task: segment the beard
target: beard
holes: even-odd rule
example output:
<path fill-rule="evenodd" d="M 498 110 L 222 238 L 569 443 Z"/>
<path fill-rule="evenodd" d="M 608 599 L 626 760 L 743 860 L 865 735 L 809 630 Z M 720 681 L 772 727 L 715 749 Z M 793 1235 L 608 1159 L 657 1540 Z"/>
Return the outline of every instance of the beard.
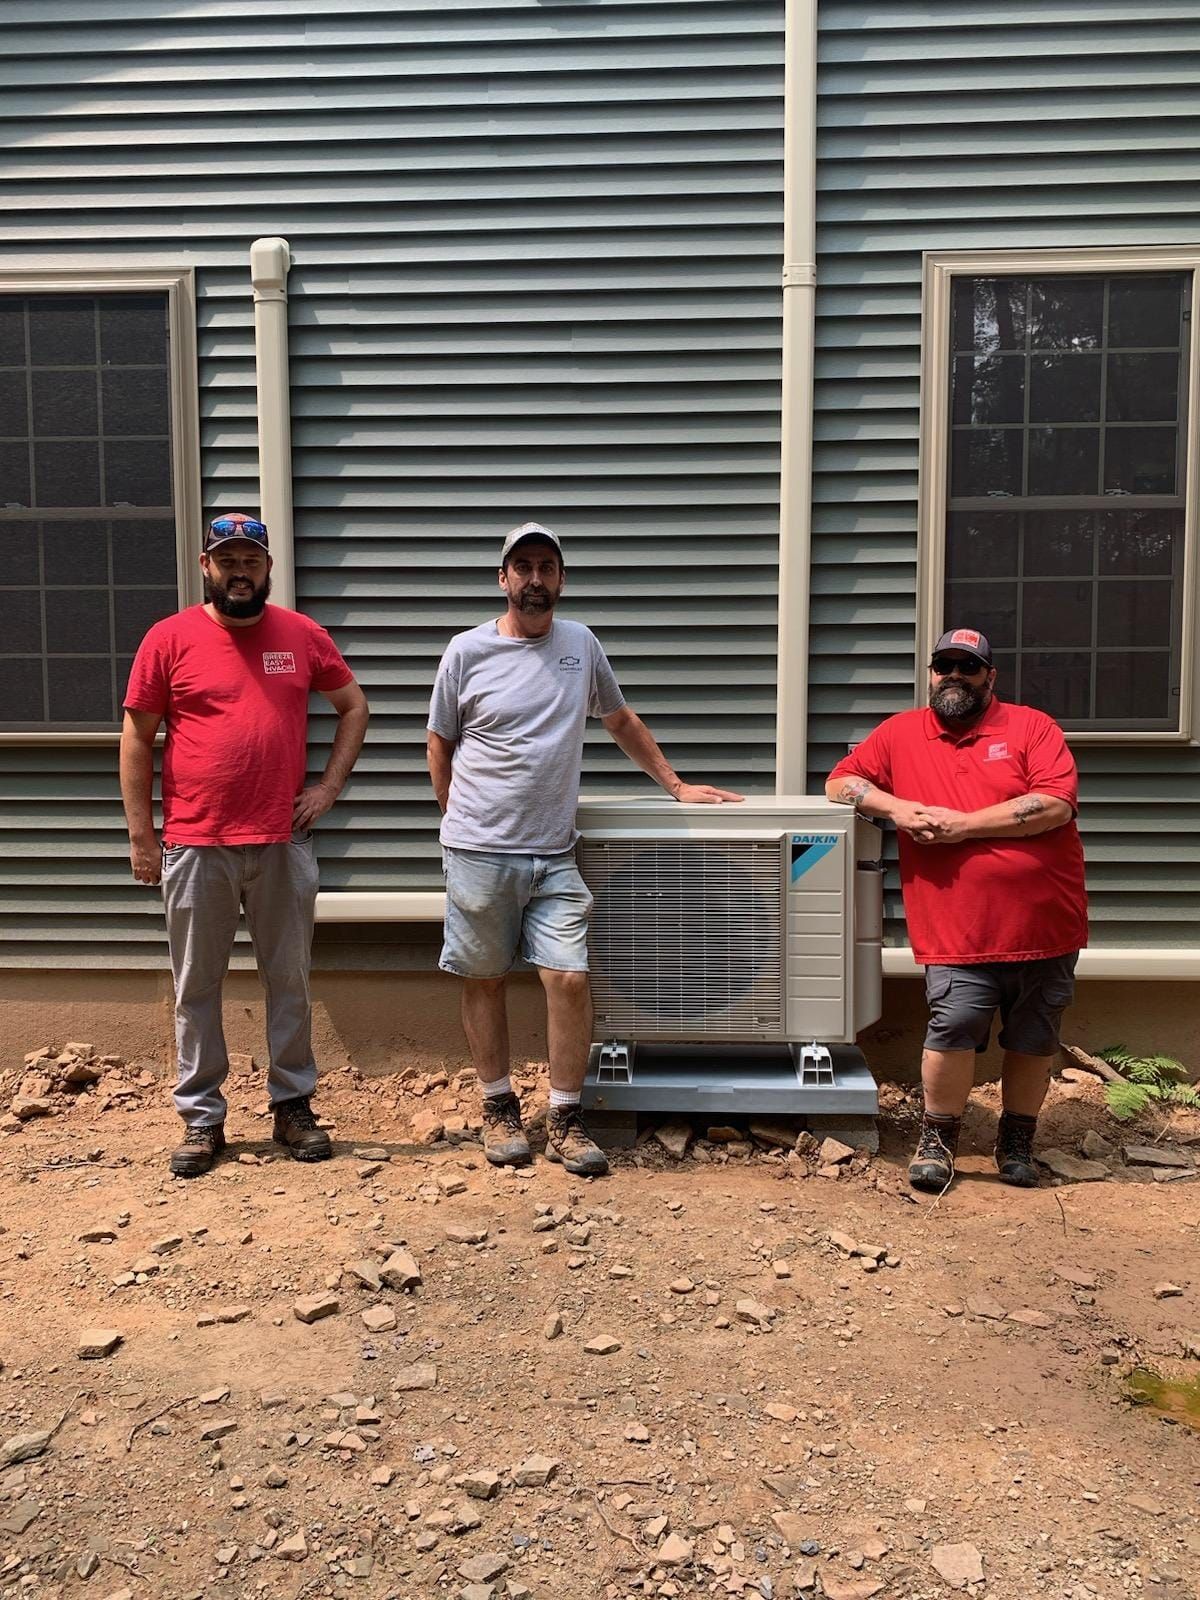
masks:
<path fill-rule="evenodd" d="M 206 575 L 204 581 L 204 598 L 220 614 L 235 620 L 244 620 L 259 616 L 264 610 L 271 588 L 271 581 L 269 573 L 262 585 L 240 593 L 236 596 L 231 596 L 228 585 L 219 583 Z"/>
<path fill-rule="evenodd" d="M 991 696 L 988 684 L 974 685 L 962 679 L 942 679 L 929 693 L 929 705 L 939 717 L 946 721 L 969 723 L 978 719 L 986 708 Z"/>
<path fill-rule="evenodd" d="M 557 594 L 540 587 L 528 586 L 520 592 L 515 601 L 518 610 L 524 613 L 543 614 L 553 610 L 558 598 Z"/>

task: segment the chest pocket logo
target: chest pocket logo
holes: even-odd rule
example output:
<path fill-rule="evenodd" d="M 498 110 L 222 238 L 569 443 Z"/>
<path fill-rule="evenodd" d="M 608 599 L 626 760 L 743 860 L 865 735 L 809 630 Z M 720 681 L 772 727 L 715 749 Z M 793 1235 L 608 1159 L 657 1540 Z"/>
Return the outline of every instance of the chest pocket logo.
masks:
<path fill-rule="evenodd" d="M 565 655 L 559 659 L 559 668 L 565 671 L 577 671 L 581 670 L 581 659 L 573 655 Z"/>
<path fill-rule="evenodd" d="M 1009 750 L 1006 742 L 989 744 L 985 758 L 987 762 L 1009 759 Z"/>
<path fill-rule="evenodd" d="M 262 656 L 264 673 L 269 675 L 286 674 L 292 674 L 296 672 L 295 658 L 293 652 L 274 652 L 264 651 Z"/>

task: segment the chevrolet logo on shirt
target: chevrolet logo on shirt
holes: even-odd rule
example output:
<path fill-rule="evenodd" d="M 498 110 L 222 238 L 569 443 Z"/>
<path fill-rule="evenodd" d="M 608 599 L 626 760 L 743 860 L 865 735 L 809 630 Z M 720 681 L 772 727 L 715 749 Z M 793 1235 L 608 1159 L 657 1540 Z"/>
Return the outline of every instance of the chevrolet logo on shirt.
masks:
<path fill-rule="evenodd" d="M 567 670 L 578 670 L 581 665 L 581 659 L 573 655 L 567 655 L 560 658 L 559 663 L 560 668 Z"/>

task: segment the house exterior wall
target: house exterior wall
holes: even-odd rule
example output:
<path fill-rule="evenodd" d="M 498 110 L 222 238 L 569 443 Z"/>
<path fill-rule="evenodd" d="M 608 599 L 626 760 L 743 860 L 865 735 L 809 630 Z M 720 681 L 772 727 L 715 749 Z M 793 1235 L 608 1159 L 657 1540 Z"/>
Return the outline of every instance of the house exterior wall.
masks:
<path fill-rule="evenodd" d="M 373 729 L 351 787 L 320 833 L 324 889 L 438 888 L 436 821 L 423 770 L 423 715 L 434 666 L 447 637 L 492 612 L 497 535 L 531 515 L 569 536 L 569 612 L 596 627 L 633 702 L 685 773 L 754 790 L 772 787 L 775 682 L 783 0 L 513 0 L 484 7 L 325 0 L 11 0 L 0 15 L 0 77 L 5 97 L 0 267 L 177 263 L 196 268 L 203 494 L 206 513 L 256 504 L 253 333 L 247 248 L 261 234 L 288 238 L 298 604 L 334 631 L 374 702 Z M 848 742 L 911 701 L 916 584 L 921 260 L 929 249 L 1189 242 L 1199 237 L 1200 118 L 1194 110 L 1200 19 L 1187 1 L 1080 0 L 1039 8 L 822 2 L 820 7 L 819 208 L 810 736 L 813 788 Z M 165 951 L 157 899 L 130 883 L 112 747 L 42 742 L 0 749 L 0 967 L 163 967 Z M 1095 942 L 1115 945 L 1196 944 L 1200 750 L 1110 745 L 1080 750 Z M 433 930 L 322 929 L 322 961 L 367 969 L 428 964 Z M 585 787 L 619 791 L 632 781 L 625 760 L 598 729 L 588 741 Z M 333 722 L 316 709 L 312 764 L 323 761 Z M 903 940 L 896 882 L 889 879 L 890 940 Z"/>
<path fill-rule="evenodd" d="M 8 118 L 0 174 L 8 202 L 0 265 L 171 260 L 197 271 L 204 513 L 257 505 L 254 346 L 247 250 L 257 235 L 288 238 L 297 604 L 333 631 L 373 702 L 370 738 L 347 794 L 319 832 L 323 889 L 439 889 L 436 813 L 424 768 L 424 717 L 436 663 L 449 635 L 495 614 L 498 543 L 509 526 L 531 517 L 563 530 L 569 567 L 567 611 L 596 628 L 629 696 L 683 771 L 749 789 L 773 787 L 779 377 L 783 7 L 779 0 L 672 0 L 471 6 L 260 0 L 44 0 L 6 5 L 0 18 L 0 70 Z M 166 954 L 157 898 L 130 882 L 112 749 L 39 743 L 0 752 L 0 966 L 163 966 Z M 321 929 L 322 959 L 367 967 L 430 963 L 433 932 Z M 601 729 L 588 735 L 586 786 L 617 791 L 639 781 Z M 334 720 L 322 701 L 312 716 L 312 765 L 323 764 Z"/>
<path fill-rule="evenodd" d="M 818 261 L 810 755 L 814 786 L 851 741 L 861 739 L 884 716 L 912 705 L 916 578 L 922 255 L 925 251 L 1194 243 L 1200 239 L 1200 127 L 1194 89 L 1200 69 L 1200 13 L 1187 3 L 1146 5 L 1130 0 L 1089 0 L 1042 7 L 878 4 L 821 0 L 818 126 Z M 1094 946 L 1195 946 L 1200 925 L 1200 748 L 1113 744 L 1077 747 Z M 898 880 L 888 874 L 887 897 L 892 941 L 902 927 Z"/>

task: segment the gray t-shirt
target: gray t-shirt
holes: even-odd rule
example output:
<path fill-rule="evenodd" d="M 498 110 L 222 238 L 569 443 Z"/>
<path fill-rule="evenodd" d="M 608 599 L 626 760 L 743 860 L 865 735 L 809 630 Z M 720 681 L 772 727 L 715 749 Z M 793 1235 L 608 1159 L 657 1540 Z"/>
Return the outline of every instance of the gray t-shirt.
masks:
<path fill-rule="evenodd" d="M 623 707 L 624 698 L 604 651 L 591 631 L 581 623 L 556 618 L 548 634 L 540 639 L 511 638 L 499 633 L 494 620 L 454 637 L 446 649 L 435 681 L 427 727 L 445 739 L 457 740 L 448 805 L 440 830 L 441 843 L 450 847 L 528 854 L 551 854 L 570 850 L 578 835 L 575 827 L 586 716 L 606 716 Z"/>

